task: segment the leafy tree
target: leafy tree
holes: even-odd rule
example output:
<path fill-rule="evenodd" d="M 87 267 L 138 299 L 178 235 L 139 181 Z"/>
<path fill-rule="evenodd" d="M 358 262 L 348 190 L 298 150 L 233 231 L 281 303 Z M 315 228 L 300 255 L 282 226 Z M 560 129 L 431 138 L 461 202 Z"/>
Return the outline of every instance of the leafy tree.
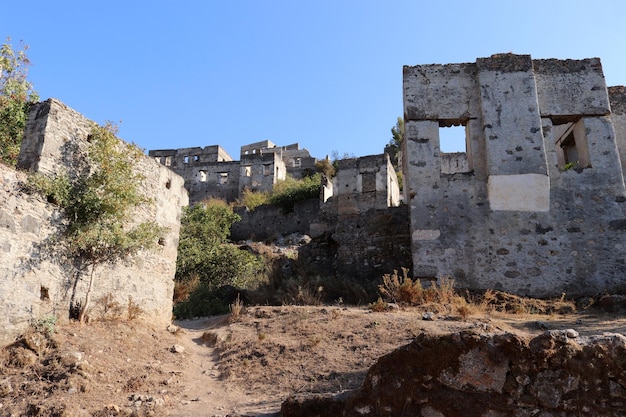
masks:
<path fill-rule="evenodd" d="M 330 179 L 335 176 L 335 168 L 329 158 L 328 157 L 322 160 L 318 160 L 315 165 L 317 171 L 325 175 L 327 179 Z"/>
<path fill-rule="evenodd" d="M 228 307 L 220 290 L 225 286 L 231 286 L 239 288 L 249 288 L 259 280 L 264 268 L 264 263 L 252 254 L 227 242 L 232 224 L 240 218 L 227 203 L 221 200 L 213 199 L 206 202 L 186 208 L 182 219 L 178 252 L 176 277 L 177 285 L 195 281 L 195 287 L 190 290 L 187 300 L 177 304 L 174 310 L 176 316 L 180 318 L 216 314 L 226 312 Z"/>
<path fill-rule="evenodd" d="M 405 132 L 404 121 L 402 117 L 398 117 L 397 121 L 395 126 L 391 128 L 392 137 L 388 144 L 387 148 L 390 154 L 391 159 L 396 162 L 393 163 L 397 165 L 397 157 L 398 153 L 402 150 L 402 146 Z"/>
<path fill-rule="evenodd" d="M 151 202 L 141 191 L 141 184 L 144 177 L 134 170 L 137 159 L 142 157 L 141 151 L 134 146 L 123 143 L 114 136 L 115 129 L 110 123 L 103 127 L 94 124 L 91 130 L 89 145 L 84 153 L 78 149 L 73 163 L 71 175 L 66 172 L 53 177 L 35 175 L 31 177 L 31 184 L 37 189 L 47 194 L 49 199 L 61 207 L 67 224 L 60 242 L 63 254 L 74 262 L 76 272 L 71 301 L 71 308 L 75 308 L 76 287 L 83 274 L 89 271 L 89 282 L 84 302 L 80 308 L 79 320 L 83 322 L 89 310 L 94 281 L 94 272 L 97 267 L 106 263 L 114 263 L 127 258 L 144 249 L 149 249 L 155 246 L 165 230 L 152 221 L 148 221 L 137 224 L 133 221 L 134 209 Z"/>
<path fill-rule="evenodd" d="M 12 48 L 9 37 L 6 42 L 0 46 L 0 162 L 12 166 L 16 165 L 19 153 L 30 104 L 36 102 L 40 99 L 27 78 L 27 72 L 30 62 L 26 55 L 28 46 L 22 44 L 22 49 L 17 51 Z"/>
<path fill-rule="evenodd" d="M 184 208 L 179 240 L 176 275 L 176 280 L 183 280 L 195 274 L 204 277 L 213 272 L 207 270 L 207 265 L 215 264 L 214 256 L 220 245 L 226 243 L 232 224 L 240 219 L 239 215 L 235 214 L 230 206 L 221 200 L 213 199 L 202 204 L 198 204 Z"/>

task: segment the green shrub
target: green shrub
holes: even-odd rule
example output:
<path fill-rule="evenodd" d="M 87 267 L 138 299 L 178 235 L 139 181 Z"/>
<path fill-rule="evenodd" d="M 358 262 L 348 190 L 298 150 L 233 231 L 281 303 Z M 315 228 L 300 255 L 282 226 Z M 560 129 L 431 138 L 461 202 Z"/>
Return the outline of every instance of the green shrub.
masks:
<path fill-rule="evenodd" d="M 283 181 L 276 182 L 269 199 L 269 203 L 281 207 L 284 211 L 289 212 L 293 211 L 295 203 L 309 199 L 315 198 L 319 198 L 321 187 L 321 175 L 318 173 L 312 176 L 297 180 L 290 177 Z"/>
<path fill-rule="evenodd" d="M 244 189 L 240 203 L 250 211 L 254 210 L 257 207 L 264 204 L 268 204 L 270 196 L 269 193 L 249 190 L 250 189 Z"/>
<path fill-rule="evenodd" d="M 265 278 L 265 264 L 262 259 L 228 242 L 231 225 L 240 218 L 225 201 L 213 199 L 185 209 L 182 221 L 178 251 L 176 279 L 188 295 L 186 299 L 176 304 L 174 314 L 179 318 L 227 313 L 230 300 L 225 300 L 221 290 L 225 285 L 243 289 L 252 288 Z"/>
<path fill-rule="evenodd" d="M 22 45 L 23 49 L 19 51 L 13 50 L 8 38 L 6 43 L 0 45 L 0 162 L 12 166 L 16 166 L 30 105 L 38 101 L 39 97 L 26 77 L 30 62 L 26 55 L 27 45 Z"/>

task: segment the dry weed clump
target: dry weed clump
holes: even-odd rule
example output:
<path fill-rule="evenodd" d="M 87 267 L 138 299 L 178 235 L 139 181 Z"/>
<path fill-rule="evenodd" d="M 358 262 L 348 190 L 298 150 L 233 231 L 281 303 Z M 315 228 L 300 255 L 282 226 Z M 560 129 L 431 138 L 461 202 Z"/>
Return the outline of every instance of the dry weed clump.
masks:
<path fill-rule="evenodd" d="M 236 299 L 233 303 L 229 305 L 230 315 L 229 320 L 232 324 L 241 320 L 242 316 L 245 313 L 245 309 L 244 304 L 241 300 L 239 294 L 238 294 Z"/>
<path fill-rule="evenodd" d="M 413 280 L 409 277 L 407 268 L 402 268 L 402 276 L 400 277 L 397 270 L 394 270 L 393 274 L 385 274 L 383 277 L 383 284 L 379 286 L 379 290 L 382 295 L 389 298 L 395 303 L 407 305 L 420 305 L 433 303 L 446 304 L 451 304 L 458 296 L 454 289 L 454 281 L 444 277 L 437 284 L 424 288 L 420 279 Z"/>
<path fill-rule="evenodd" d="M 112 293 L 107 293 L 96 300 L 95 305 L 90 315 L 89 320 L 112 321 L 118 321 L 122 320 L 125 313 L 127 321 L 132 321 L 140 317 L 144 312 L 140 305 L 133 300 L 132 296 L 128 296 L 128 301 L 125 307 L 116 301 Z"/>
<path fill-rule="evenodd" d="M 176 304 L 188 300 L 189 296 L 200 284 L 200 278 L 198 274 L 191 274 L 187 279 L 183 280 L 176 280 L 175 282 L 173 300 L 174 304 Z"/>
<path fill-rule="evenodd" d="M 379 286 L 380 293 L 389 300 L 400 305 L 411 306 L 422 306 L 438 313 L 455 314 L 464 319 L 480 314 L 487 313 L 491 308 L 487 301 L 492 297 L 492 292 L 488 292 L 485 298 L 471 297 L 468 293 L 464 296 L 457 293 L 454 287 L 454 281 L 446 277 L 442 278 L 428 287 L 424 287 L 419 279 L 414 280 L 409 277 L 407 268 L 402 268 L 402 276 L 399 275 L 397 270 L 390 274 L 384 274 L 383 279 L 383 284 Z M 390 306 L 381 297 L 369 306 L 373 311 L 390 311 Z"/>

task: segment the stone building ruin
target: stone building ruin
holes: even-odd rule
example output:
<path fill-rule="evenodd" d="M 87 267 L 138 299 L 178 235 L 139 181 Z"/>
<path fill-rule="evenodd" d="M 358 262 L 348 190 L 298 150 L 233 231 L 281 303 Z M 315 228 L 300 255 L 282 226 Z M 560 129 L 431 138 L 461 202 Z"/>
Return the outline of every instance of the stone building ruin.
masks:
<path fill-rule="evenodd" d="M 405 135 L 403 154 L 404 198 L 410 209 L 411 246 L 414 276 L 428 279 L 452 277 L 461 288 L 504 290 L 522 295 L 541 296 L 594 294 L 626 290 L 626 234 L 626 193 L 623 168 L 626 156 L 626 128 L 624 87 L 607 88 L 599 58 L 577 60 L 533 59 L 528 55 L 499 54 L 471 63 L 405 66 L 403 72 Z M 449 126 L 464 126 L 466 150 L 458 154 L 441 153 L 440 131 Z"/>
<path fill-rule="evenodd" d="M 28 327 L 31 321 L 54 316 L 67 321 L 70 299 L 69 292 L 75 273 L 63 260 L 49 254 L 47 243 L 57 238 L 63 220 L 58 208 L 36 194 L 25 192 L 26 173 L 0 164 L 0 278 L 0 343 L 7 343 Z M 139 221 L 150 218 L 168 231 L 159 241 L 159 247 L 153 251 L 143 251 L 131 262 L 120 262 L 113 265 L 102 265 L 95 270 L 95 281 L 92 298 L 92 311 L 95 319 L 103 307 L 102 298 L 107 298 L 107 303 L 126 307 L 131 301 L 142 310 L 142 318 L 163 324 L 171 322 L 175 268 L 182 206 L 187 205 L 188 197 L 181 177 L 148 157 L 137 159 L 136 168 L 145 178 L 143 185 L 145 195 L 154 201 L 154 205 L 138 208 L 134 217 Z M 31 106 L 17 167 L 30 171 L 53 174 L 66 169 L 71 153 L 66 151 L 74 146 L 86 145 L 92 122 L 54 98 Z M 77 295 L 82 301 L 89 280 L 81 279 L 77 284 Z"/>
<path fill-rule="evenodd" d="M 219 145 L 200 147 L 159 150 L 150 150 L 149 155 L 184 178 L 186 188 L 188 189 L 191 203 L 199 202 L 208 198 L 220 198 L 232 203 L 240 198 L 244 190 L 269 192 L 278 181 L 285 180 L 288 174 L 294 178 L 300 178 L 315 171 L 316 159 L 310 156 L 309 151 L 301 148 L 298 143 L 285 146 L 278 146 L 268 140 L 241 146 L 240 160 L 236 161 Z"/>

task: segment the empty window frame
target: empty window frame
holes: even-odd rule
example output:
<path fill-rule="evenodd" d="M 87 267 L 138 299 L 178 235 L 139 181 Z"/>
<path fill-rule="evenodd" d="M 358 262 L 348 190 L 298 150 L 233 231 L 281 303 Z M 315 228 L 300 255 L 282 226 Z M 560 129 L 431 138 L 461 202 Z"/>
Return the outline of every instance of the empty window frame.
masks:
<path fill-rule="evenodd" d="M 460 125 L 444 125 L 440 122 L 439 134 L 440 144 L 440 151 L 443 153 L 467 153 L 467 141 L 466 126 L 462 124 Z"/>
<path fill-rule="evenodd" d="M 555 141 L 558 167 L 562 170 L 567 170 L 573 168 L 587 168 L 591 166 L 590 162 L 589 151 L 585 129 L 582 119 L 566 122 L 558 124 L 554 124 L 553 129 Z"/>
<path fill-rule="evenodd" d="M 468 149 L 468 129 L 466 120 L 444 120 L 439 122 L 439 135 L 441 171 L 444 174 L 468 173 L 472 171 Z"/>
<path fill-rule="evenodd" d="M 200 170 L 198 174 L 200 183 L 201 182 L 206 182 L 207 180 L 207 171 L 205 170 Z"/>
<path fill-rule="evenodd" d="M 167 166 L 171 166 L 171 160 L 172 162 L 171 156 L 166 156 L 165 159 L 164 165 Z"/>
<path fill-rule="evenodd" d="M 248 166 L 244 166 L 244 176 L 247 177 L 251 177 L 252 173 L 252 168 L 249 164 Z"/>
<path fill-rule="evenodd" d="M 184 156 L 183 159 L 184 164 L 188 164 L 189 162 L 189 156 Z"/>
<path fill-rule="evenodd" d="M 272 164 L 264 164 L 263 167 L 263 174 L 264 176 L 268 176 L 272 174 L 273 170 Z"/>
<path fill-rule="evenodd" d="M 227 184 L 228 180 L 228 173 L 226 172 L 222 172 L 217 175 L 219 176 L 218 178 L 219 184 L 223 184 L 221 185 Z"/>
<path fill-rule="evenodd" d="M 292 167 L 295 168 L 301 168 L 302 162 L 302 158 L 298 157 L 292 160 Z"/>

